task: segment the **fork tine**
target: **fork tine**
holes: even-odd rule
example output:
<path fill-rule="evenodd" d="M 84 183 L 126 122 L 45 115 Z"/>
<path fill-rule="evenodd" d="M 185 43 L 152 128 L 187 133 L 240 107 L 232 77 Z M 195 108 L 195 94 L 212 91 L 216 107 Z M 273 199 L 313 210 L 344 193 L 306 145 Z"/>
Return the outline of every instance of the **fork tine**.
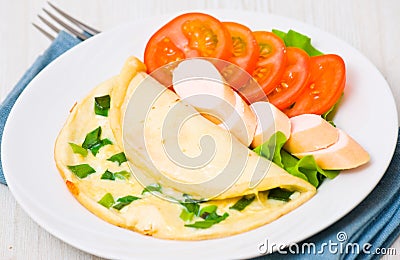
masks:
<path fill-rule="evenodd" d="M 52 41 L 56 38 L 55 37 L 46 31 L 45 30 L 34 23 L 31 24 L 37 29 L 48 38 Z"/>
<path fill-rule="evenodd" d="M 81 33 L 76 30 L 70 26 L 54 15 L 45 9 L 43 8 L 42 10 L 53 19 L 62 26 L 69 31 L 74 35 L 81 39 L 81 40 L 85 40 L 89 38 L 88 37 Z"/>
<path fill-rule="evenodd" d="M 79 21 L 66 13 L 59 8 L 55 6 L 55 5 L 48 1 L 47 3 L 55 10 L 61 15 L 73 23 L 81 29 L 93 35 L 100 33 L 100 31 L 95 29 L 80 21 Z"/>
<path fill-rule="evenodd" d="M 47 26 L 53 30 L 54 32 L 59 33 L 61 30 L 55 26 L 50 22 L 46 19 L 40 15 L 38 15 L 39 19 L 44 22 Z"/>

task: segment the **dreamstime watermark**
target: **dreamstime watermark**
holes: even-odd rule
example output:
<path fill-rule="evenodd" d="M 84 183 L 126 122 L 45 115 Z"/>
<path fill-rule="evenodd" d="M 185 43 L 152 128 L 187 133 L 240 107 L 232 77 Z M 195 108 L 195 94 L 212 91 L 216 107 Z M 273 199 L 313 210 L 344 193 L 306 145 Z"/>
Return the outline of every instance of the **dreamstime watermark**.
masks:
<path fill-rule="evenodd" d="M 322 255 L 327 253 L 332 254 L 362 254 L 369 255 L 373 254 L 380 255 L 397 255 L 397 251 L 396 248 L 374 248 L 372 244 L 366 243 L 361 244 L 353 242 L 347 242 L 348 237 L 345 231 L 341 231 L 337 233 L 335 241 L 329 239 L 327 242 L 317 243 L 310 242 L 294 243 L 288 244 L 290 245 L 271 243 L 267 238 L 263 243 L 259 244 L 258 248 L 259 254 L 269 254 L 275 252 L 282 255 L 293 254 Z"/>

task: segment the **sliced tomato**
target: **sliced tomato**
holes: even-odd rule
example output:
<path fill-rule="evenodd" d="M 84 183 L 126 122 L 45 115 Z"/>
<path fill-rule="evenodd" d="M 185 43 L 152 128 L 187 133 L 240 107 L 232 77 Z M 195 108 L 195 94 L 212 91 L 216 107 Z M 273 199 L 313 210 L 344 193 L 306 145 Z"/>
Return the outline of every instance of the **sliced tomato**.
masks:
<path fill-rule="evenodd" d="M 194 57 L 210 57 L 228 60 L 232 54 L 232 41 L 229 33 L 219 20 L 209 15 L 201 13 L 188 13 L 176 17 L 161 28 L 152 36 L 146 46 L 144 57 L 144 61 L 147 67 L 148 73 L 150 73 L 156 69 L 171 62 Z"/>
<path fill-rule="evenodd" d="M 343 60 L 340 56 L 333 54 L 326 54 L 328 55 L 315 56 L 310 58 L 310 77 L 305 88 L 302 93 L 289 108 L 285 109 L 284 112 L 290 117 L 306 113 L 317 114 L 322 114 L 329 110 L 337 101 L 343 92 L 346 80 L 345 65 Z"/>
<path fill-rule="evenodd" d="M 277 36 L 271 32 L 261 31 L 253 32 L 253 33 L 259 46 L 259 57 L 257 63 L 256 68 L 252 74 L 254 78 L 262 88 L 267 95 L 276 87 L 280 80 L 282 76 L 285 69 L 286 59 L 286 48 L 284 42 Z"/>
<path fill-rule="evenodd" d="M 223 24 L 229 32 L 232 39 L 233 48 L 232 53 L 232 57 L 228 61 L 232 62 L 246 71 L 250 74 L 255 70 L 258 59 L 259 53 L 259 47 L 257 42 L 251 30 L 247 27 L 241 24 L 233 22 L 223 22 Z"/>
<path fill-rule="evenodd" d="M 301 95 L 303 90 L 306 86 L 309 76 L 309 61 L 310 57 L 306 52 L 299 48 L 293 47 L 287 47 L 286 52 L 287 61 L 285 70 L 280 81 L 276 87 L 268 95 L 268 100 L 278 108 L 282 110 L 288 107 L 295 102 L 296 99 Z"/>

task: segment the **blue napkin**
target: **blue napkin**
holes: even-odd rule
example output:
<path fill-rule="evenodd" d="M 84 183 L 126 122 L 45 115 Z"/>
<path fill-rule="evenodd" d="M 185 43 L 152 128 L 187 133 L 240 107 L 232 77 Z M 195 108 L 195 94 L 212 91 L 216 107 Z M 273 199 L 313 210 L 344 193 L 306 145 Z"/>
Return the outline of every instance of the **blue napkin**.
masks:
<path fill-rule="evenodd" d="M 3 174 L 3 170 L 1 160 L 1 144 L 5 125 L 10 112 L 14 104 L 19 96 L 25 88 L 36 75 L 44 68 L 56 58 L 69 49 L 81 42 L 82 41 L 63 31 L 61 31 L 56 38 L 49 47 L 42 55 L 38 57 L 30 68 L 26 72 L 16 85 L 1 104 L 0 107 L 0 183 L 7 184 Z"/>
<path fill-rule="evenodd" d="M 314 236 L 298 244 L 297 248 L 293 246 L 272 254 L 260 257 L 258 259 L 315 259 L 319 258 L 328 259 L 379 259 L 382 255 L 373 253 L 380 249 L 381 253 L 392 244 L 400 234 L 400 144 L 398 140 L 394 156 L 383 178 L 374 190 L 363 202 L 347 215 L 337 222 L 325 230 Z M 38 58 L 13 89 L 0 106 L 0 145 L 5 124 L 11 109 L 18 97 L 28 84 L 43 68 L 60 55 L 82 41 L 64 32 L 60 32 L 58 36 L 53 42 L 43 55 Z M 0 165 L 0 183 L 6 184 L 4 177 L 1 162 Z M 336 248 L 329 248 L 329 242 L 337 244 Z M 296 251 L 298 247 L 300 253 L 293 254 L 289 251 Z M 358 254 L 353 252 L 357 252 L 357 246 L 359 247 Z M 0 163 L 1 161 L 1 149 L 0 151 Z M 339 252 L 331 253 L 335 250 Z M 318 251 L 324 251 L 319 254 Z"/>

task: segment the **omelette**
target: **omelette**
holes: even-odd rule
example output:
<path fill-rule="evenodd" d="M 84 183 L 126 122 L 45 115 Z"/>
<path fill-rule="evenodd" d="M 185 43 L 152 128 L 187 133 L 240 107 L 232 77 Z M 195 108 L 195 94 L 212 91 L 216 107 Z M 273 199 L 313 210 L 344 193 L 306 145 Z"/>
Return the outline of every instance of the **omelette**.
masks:
<path fill-rule="evenodd" d="M 196 112 L 194 108 L 180 101 L 177 95 L 146 74 L 146 69 L 143 63 L 135 57 L 129 57 L 125 63 L 119 74 L 95 87 L 84 99 L 74 105 L 56 141 L 54 154 L 57 167 L 71 193 L 81 204 L 98 217 L 114 225 L 158 238 L 176 240 L 198 240 L 224 237 L 248 231 L 269 223 L 300 206 L 316 194 L 316 188 L 304 180 L 291 175 L 273 163 L 259 156 L 230 136 L 228 131 L 219 127 Z M 203 134 L 210 135 L 215 141 L 215 155 L 204 168 L 188 169 L 170 162 L 164 152 L 163 145 L 170 140 L 164 138 L 160 129 L 173 108 L 178 121 L 180 115 L 193 115 L 179 131 L 178 141 L 187 157 L 194 156 L 201 152 L 201 147 L 198 143 Z M 241 165 L 240 173 L 233 183 L 223 188 L 201 185 L 211 179 L 216 178 L 223 168 L 228 168 L 237 155 L 247 158 Z M 146 115 L 146 123 L 139 117 L 132 117 L 142 104 L 152 93 L 157 93 L 157 97 Z M 227 145 L 233 153 L 225 153 Z"/>

